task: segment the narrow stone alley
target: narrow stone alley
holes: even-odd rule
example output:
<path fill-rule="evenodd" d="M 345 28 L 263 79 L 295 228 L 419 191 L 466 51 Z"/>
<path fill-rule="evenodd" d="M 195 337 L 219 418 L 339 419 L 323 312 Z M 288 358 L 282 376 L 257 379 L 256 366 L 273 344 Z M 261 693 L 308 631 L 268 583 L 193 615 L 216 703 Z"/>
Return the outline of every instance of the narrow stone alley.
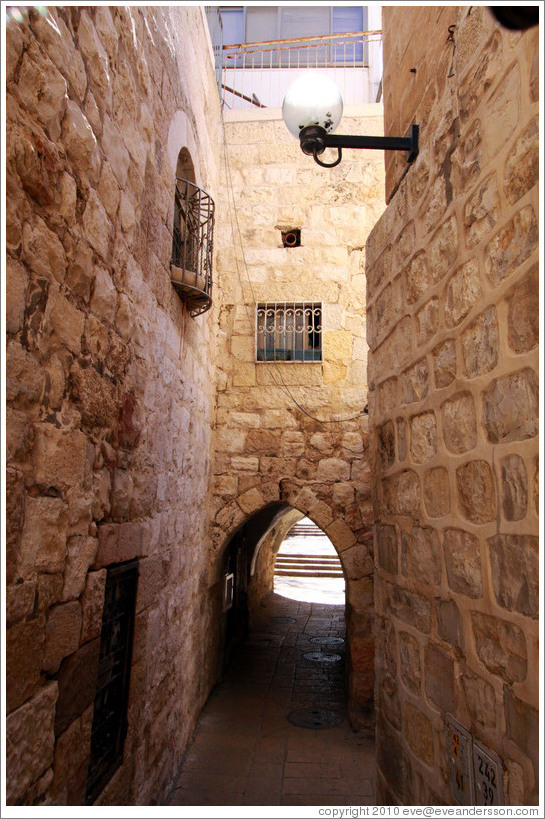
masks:
<path fill-rule="evenodd" d="M 356 733 L 350 728 L 346 713 L 344 681 L 344 606 L 289 599 L 271 591 L 251 627 L 249 636 L 235 654 L 222 682 L 212 694 L 203 712 L 184 758 L 180 777 L 168 801 L 168 805 L 375 805 L 374 756 L 374 733 L 372 729 Z"/>

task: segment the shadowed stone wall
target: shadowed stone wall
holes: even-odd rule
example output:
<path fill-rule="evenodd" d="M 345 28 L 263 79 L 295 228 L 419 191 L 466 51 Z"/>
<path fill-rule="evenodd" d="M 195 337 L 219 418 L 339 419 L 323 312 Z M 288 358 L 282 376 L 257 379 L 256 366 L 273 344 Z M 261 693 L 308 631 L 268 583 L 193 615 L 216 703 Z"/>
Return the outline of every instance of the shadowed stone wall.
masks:
<path fill-rule="evenodd" d="M 138 557 L 139 573 L 126 740 L 123 762 L 98 800 L 103 804 L 157 804 L 172 785 L 185 746 L 210 687 L 210 670 L 203 652 L 205 623 L 200 606 L 206 591 L 206 507 L 214 410 L 212 313 L 191 320 L 169 283 L 176 158 L 184 145 L 191 152 L 198 184 L 217 197 L 216 162 L 221 142 L 219 103 L 205 19 L 202 8 L 77 7 L 10 13 L 7 24 L 7 210 L 7 359 L 7 635 L 7 799 L 10 804 L 84 805 L 107 566 Z"/>
<path fill-rule="evenodd" d="M 390 203 L 367 243 L 370 445 L 375 481 L 375 601 L 378 618 L 377 673 L 379 799 L 394 804 L 447 804 L 451 802 L 445 720 L 447 712 L 502 760 L 506 805 L 536 804 L 538 796 L 538 157 L 538 29 L 516 34 L 501 28 L 485 7 L 384 8 L 385 90 L 385 132 L 405 131 L 413 121 L 420 124 L 421 148 L 417 161 L 407 170 L 399 158 L 386 161 Z M 454 43 L 448 41 L 448 26 L 454 23 Z"/>

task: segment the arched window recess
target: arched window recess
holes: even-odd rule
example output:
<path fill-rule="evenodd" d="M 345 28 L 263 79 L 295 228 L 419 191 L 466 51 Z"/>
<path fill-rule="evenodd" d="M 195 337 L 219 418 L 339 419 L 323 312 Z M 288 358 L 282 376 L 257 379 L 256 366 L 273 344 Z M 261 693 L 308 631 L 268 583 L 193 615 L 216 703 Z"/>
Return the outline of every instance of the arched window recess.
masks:
<path fill-rule="evenodd" d="M 190 315 L 194 317 L 208 311 L 211 306 L 214 215 L 214 203 L 210 195 L 196 185 L 193 181 L 177 176 L 175 193 L 173 235 L 171 265 L 171 281 L 182 301 L 187 305 Z"/>

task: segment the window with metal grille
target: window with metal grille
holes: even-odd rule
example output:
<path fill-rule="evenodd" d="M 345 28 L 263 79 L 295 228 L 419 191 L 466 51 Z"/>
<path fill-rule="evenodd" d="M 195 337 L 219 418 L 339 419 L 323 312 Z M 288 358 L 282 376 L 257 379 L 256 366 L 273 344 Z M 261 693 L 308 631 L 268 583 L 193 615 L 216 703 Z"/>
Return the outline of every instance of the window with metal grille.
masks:
<path fill-rule="evenodd" d="M 126 733 L 126 716 L 128 696 L 138 571 L 138 561 L 134 561 L 109 567 L 107 573 L 102 624 L 97 687 L 95 698 L 91 738 L 91 747 L 87 786 L 87 804 L 93 803 L 122 762 L 123 745 Z"/>
<path fill-rule="evenodd" d="M 309 362 L 322 361 L 322 304 L 314 302 L 266 302 L 257 305 L 256 320 L 256 361 Z"/>
<path fill-rule="evenodd" d="M 214 216 L 214 202 L 210 195 L 187 179 L 177 178 L 175 193 L 173 234 L 171 264 L 171 280 L 183 301 L 187 302 L 190 315 L 195 316 L 211 308 Z"/>

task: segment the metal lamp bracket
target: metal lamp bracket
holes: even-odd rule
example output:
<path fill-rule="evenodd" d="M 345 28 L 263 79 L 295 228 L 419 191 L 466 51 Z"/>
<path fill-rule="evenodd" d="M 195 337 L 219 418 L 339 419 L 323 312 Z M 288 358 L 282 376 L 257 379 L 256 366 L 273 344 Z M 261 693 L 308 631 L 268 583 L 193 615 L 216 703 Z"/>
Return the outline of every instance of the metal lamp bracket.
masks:
<path fill-rule="evenodd" d="M 303 128 L 300 133 L 300 142 L 303 152 L 308 155 L 312 155 L 317 163 L 323 167 L 334 167 L 340 163 L 342 156 L 342 148 L 382 150 L 403 150 L 407 152 L 407 162 L 412 163 L 418 155 L 419 151 L 418 141 L 419 135 L 419 126 L 413 123 L 407 137 L 371 136 L 359 136 L 328 134 L 324 128 L 314 125 Z M 317 158 L 329 147 L 338 149 L 338 157 L 333 163 L 325 163 Z"/>

